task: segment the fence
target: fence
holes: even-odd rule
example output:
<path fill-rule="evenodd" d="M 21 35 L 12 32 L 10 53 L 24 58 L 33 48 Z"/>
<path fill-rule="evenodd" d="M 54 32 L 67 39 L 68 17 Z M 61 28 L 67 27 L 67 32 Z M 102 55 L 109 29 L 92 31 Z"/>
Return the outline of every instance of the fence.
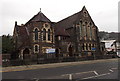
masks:
<path fill-rule="evenodd" d="M 19 59 L 15 60 L 3 61 L 2 64 L 3 67 L 12 66 L 26 65 L 38 64 L 42 64 L 53 63 L 68 62 L 72 62 L 79 61 L 91 60 L 100 59 L 109 59 L 113 57 L 110 55 L 105 55 L 103 56 L 99 56 L 93 57 L 95 56 L 83 57 L 66 57 L 52 58 L 45 58 L 47 59 L 43 58 L 39 58 L 35 60 L 28 59 L 22 60 Z"/>

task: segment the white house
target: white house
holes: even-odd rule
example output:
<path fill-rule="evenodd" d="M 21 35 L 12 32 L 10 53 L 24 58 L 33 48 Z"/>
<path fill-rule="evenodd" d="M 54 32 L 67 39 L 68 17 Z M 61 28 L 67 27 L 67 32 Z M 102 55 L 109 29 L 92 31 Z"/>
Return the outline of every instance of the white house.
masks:
<path fill-rule="evenodd" d="M 116 46 L 114 45 L 113 45 L 116 40 L 103 40 L 100 42 L 105 42 L 105 47 L 106 51 L 110 51 L 114 50 L 115 51 L 116 50 Z"/>

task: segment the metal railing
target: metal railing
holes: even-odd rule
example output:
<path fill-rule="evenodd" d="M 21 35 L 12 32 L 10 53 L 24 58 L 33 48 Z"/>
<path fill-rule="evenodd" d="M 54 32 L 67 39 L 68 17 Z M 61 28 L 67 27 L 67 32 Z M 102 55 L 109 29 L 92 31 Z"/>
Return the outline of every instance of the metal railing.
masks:
<path fill-rule="evenodd" d="M 83 61 L 88 60 L 95 60 L 93 56 L 90 56 L 86 57 L 64 57 L 50 58 L 39 58 L 34 60 L 30 59 L 26 59 L 22 60 L 21 59 L 11 60 L 4 60 L 2 61 L 2 65 L 3 67 L 12 66 L 28 65 L 37 64 L 43 64 L 54 63 L 67 62 Z M 105 55 L 103 56 L 96 56 L 96 59 L 109 59 L 114 57 L 111 55 Z"/>

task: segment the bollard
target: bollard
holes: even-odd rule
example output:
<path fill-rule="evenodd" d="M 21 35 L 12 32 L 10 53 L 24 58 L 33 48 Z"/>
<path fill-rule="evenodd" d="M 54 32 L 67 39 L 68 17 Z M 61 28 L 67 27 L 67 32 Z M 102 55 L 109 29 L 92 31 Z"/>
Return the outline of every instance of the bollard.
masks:
<path fill-rule="evenodd" d="M 72 74 L 69 74 L 69 80 L 72 80 Z"/>

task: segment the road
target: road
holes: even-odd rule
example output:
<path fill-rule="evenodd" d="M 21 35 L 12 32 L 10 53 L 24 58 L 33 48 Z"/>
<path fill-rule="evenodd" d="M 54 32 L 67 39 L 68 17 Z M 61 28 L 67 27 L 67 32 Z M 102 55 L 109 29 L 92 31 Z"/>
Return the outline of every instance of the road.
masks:
<path fill-rule="evenodd" d="M 83 64 L 85 63 L 81 64 L 73 65 L 64 66 L 56 67 L 48 68 L 44 68 L 29 70 L 20 71 L 4 72 L 2 74 L 2 78 L 5 79 L 29 79 L 34 81 L 35 80 L 39 81 L 39 79 L 72 79 L 79 80 L 94 79 L 118 79 L 118 61 L 119 63 L 118 59 L 113 60 L 105 61 L 106 60 L 99 62 L 92 62 L 88 64 Z"/>

